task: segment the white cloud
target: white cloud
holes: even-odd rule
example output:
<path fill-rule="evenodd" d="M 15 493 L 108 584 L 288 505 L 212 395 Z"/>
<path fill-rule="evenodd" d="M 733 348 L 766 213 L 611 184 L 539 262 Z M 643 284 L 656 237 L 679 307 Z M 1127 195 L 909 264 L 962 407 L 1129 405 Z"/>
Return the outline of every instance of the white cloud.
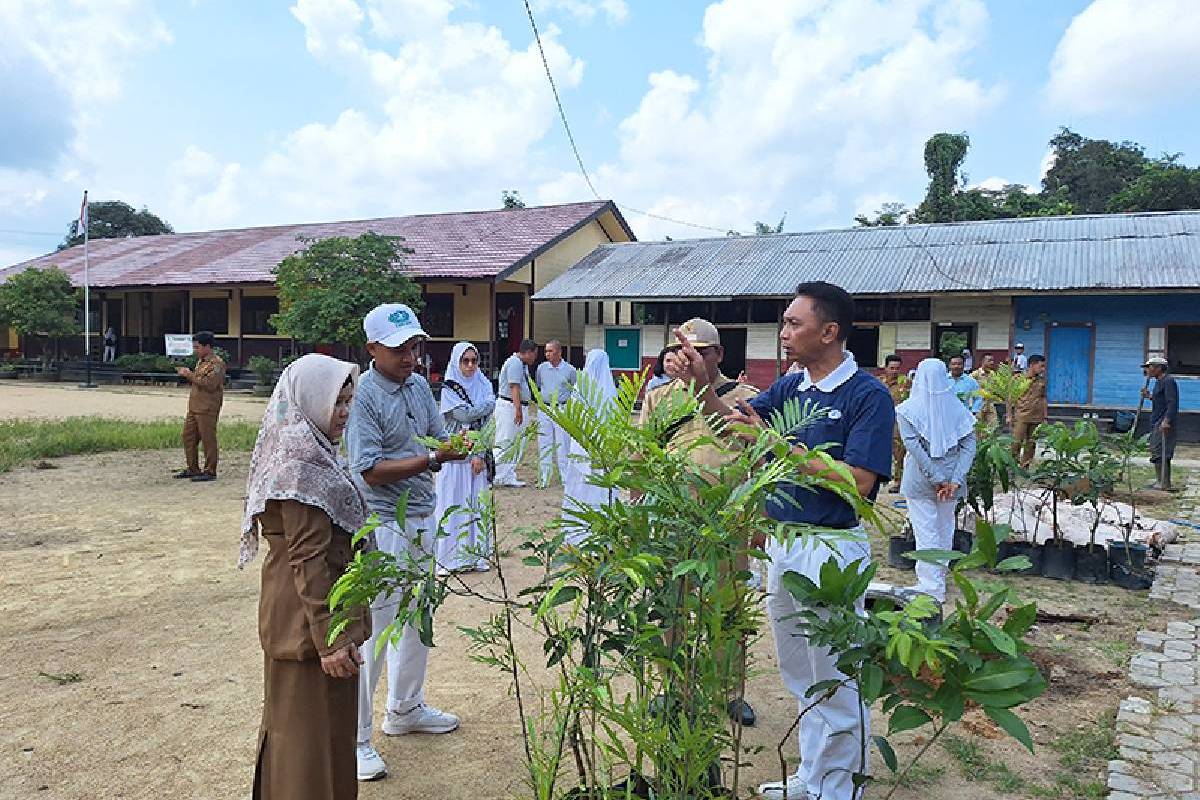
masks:
<path fill-rule="evenodd" d="M 550 175 L 535 159 L 534 149 L 558 121 L 536 44 L 516 49 L 496 27 L 451 20 L 454 3 L 417 0 L 297 0 L 291 12 L 304 27 L 306 47 L 319 61 L 366 85 L 371 103 L 343 110 L 334 120 L 312 122 L 286 134 L 258 164 L 222 164 L 197 147 L 182 154 L 176 167 L 205 188 L 199 198 L 185 191 L 174 192 L 167 212 L 182 227 L 331 219 L 498 205 L 500 187 L 525 185 Z M 568 91 L 581 82 L 584 65 L 558 42 L 558 29 L 547 25 L 542 33 L 546 54 L 561 90 Z"/>
<path fill-rule="evenodd" d="M 1167 97 L 1181 103 L 1193 96 L 1200 81 L 1200 12 L 1194 0 L 1095 0 L 1073 19 L 1059 43 L 1052 58 L 1046 94 L 1049 104 L 1058 112 L 1089 114 L 1111 111 L 1132 112 Z"/>
<path fill-rule="evenodd" d="M 842 0 L 836 3 L 805 0 L 722 0 L 707 7 L 699 42 L 707 52 L 707 74 L 702 77 L 666 70 L 652 74 L 640 104 L 619 126 L 619 158 L 594 169 L 600 191 L 627 205 L 723 229 L 749 229 L 754 221 L 790 211 L 789 228 L 845 226 L 865 199 L 905 196 L 924 182 L 920 150 L 926 138 L 936 131 L 964 130 L 999 99 L 1000 89 L 986 87 L 965 75 L 964 63 L 987 29 L 986 9 L 979 0 L 884 2 L 880 0 Z M 539 202 L 584 196 L 583 180 L 565 173 L 542 185 L 535 197 Z M 694 231 L 631 213 L 641 235 L 697 235 Z"/>
<path fill-rule="evenodd" d="M 581 22 L 589 23 L 599 14 L 603 14 L 610 24 L 617 25 L 626 22 L 629 16 L 629 9 L 625 0 L 601 0 L 597 2 L 586 0 L 534 0 L 533 7 L 536 12 L 562 10 Z"/>

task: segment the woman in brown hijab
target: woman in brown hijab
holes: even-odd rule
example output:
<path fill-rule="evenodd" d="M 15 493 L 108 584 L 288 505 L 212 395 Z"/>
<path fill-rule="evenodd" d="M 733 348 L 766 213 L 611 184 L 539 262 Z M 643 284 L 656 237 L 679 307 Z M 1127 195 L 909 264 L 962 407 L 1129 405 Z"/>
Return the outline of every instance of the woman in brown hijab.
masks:
<path fill-rule="evenodd" d="M 369 614 L 358 615 L 332 643 L 327 643 L 331 617 L 327 602 L 329 591 L 353 557 L 351 536 L 364 523 L 368 510 L 337 452 L 358 374 L 358 366 L 313 353 L 294 361 L 282 374 L 264 416 L 251 461 L 239 567 L 255 558 L 260 533 L 271 545 L 262 568 L 262 589 L 259 607 L 259 635 L 265 658 L 264 703 L 252 797 L 264 800 L 347 800 L 357 797 L 355 744 L 356 738 L 359 647 L 369 636 Z"/>

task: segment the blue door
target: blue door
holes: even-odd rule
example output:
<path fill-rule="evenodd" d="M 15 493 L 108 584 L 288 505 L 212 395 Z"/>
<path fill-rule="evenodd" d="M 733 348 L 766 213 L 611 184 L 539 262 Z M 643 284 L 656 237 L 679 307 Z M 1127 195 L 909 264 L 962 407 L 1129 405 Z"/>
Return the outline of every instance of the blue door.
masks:
<path fill-rule="evenodd" d="M 1093 327 L 1071 326 L 1054 326 L 1049 329 L 1047 375 L 1048 373 L 1047 394 L 1049 403 L 1066 404 L 1087 404 L 1090 400 L 1090 394 L 1094 331 Z"/>

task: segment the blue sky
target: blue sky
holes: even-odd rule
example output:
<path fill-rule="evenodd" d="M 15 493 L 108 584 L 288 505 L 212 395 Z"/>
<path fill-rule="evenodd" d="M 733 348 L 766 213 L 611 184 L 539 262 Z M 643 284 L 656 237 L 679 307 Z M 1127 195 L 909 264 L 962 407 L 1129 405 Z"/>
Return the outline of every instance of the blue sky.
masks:
<path fill-rule="evenodd" d="M 119 199 L 155 210 L 180 231 L 494 207 L 503 189 L 518 188 L 529 203 L 590 199 L 562 132 L 520 0 L 294 0 L 287 2 L 105 0 L 0 0 L 0 214 L 0 265 L 53 250 L 87 187 L 93 200 Z M 1139 141 L 1152 153 L 1183 151 L 1188 164 L 1199 162 L 1200 19 L 1191 0 L 728 0 L 713 3 L 654 0 L 535 0 L 534 8 L 576 137 L 600 194 L 621 204 L 725 231 L 787 216 L 787 231 L 839 226 L 891 199 L 916 203 L 925 188 L 920 145 L 938 130 L 965 131 L 973 138 L 966 170 L 972 182 L 1038 182 L 1050 136 L 1063 124 L 1091 136 Z M 629 212 L 628 219 L 642 238 L 712 234 Z"/>

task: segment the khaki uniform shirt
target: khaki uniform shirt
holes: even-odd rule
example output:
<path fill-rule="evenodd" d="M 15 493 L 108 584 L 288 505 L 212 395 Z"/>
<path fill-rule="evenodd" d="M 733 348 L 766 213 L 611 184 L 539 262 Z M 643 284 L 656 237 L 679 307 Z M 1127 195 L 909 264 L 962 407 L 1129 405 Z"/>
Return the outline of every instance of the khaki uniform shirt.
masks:
<path fill-rule="evenodd" d="M 995 405 L 995 403 L 986 397 L 981 395 L 982 402 L 982 406 L 978 415 L 978 419 L 988 427 L 996 427 L 999 421 Z M 970 374 L 982 388 L 985 381 L 990 377 L 991 373 L 985 371 L 983 367 L 979 367 Z"/>
<path fill-rule="evenodd" d="M 911 381 L 906 376 L 898 375 L 889 377 L 886 373 L 880 377 L 881 382 L 887 387 L 893 401 L 896 406 L 908 399 L 911 388 Z"/>
<path fill-rule="evenodd" d="M 1015 402 L 1014 417 L 1016 421 L 1027 423 L 1039 423 L 1046 420 L 1046 380 L 1044 375 L 1033 378 L 1029 387 L 1023 395 Z"/>
<path fill-rule="evenodd" d="M 191 385 L 187 411 L 193 414 L 214 415 L 219 414 L 223 401 L 223 393 L 226 371 L 226 364 L 218 355 L 214 354 L 199 361 L 188 379 Z"/>
<path fill-rule="evenodd" d="M 263 563 L 259 616 L 259 636 L 264 651 L 271 659 L 308 660 L 331 654 L 351 642 L 360 646 L 369 637 L 371 630 L 369 609 L 359 609 L 347 627 L 332 644 L 326 644 L 331 618 L 327 602 L 329 591 L 354 557 L 351 534 L 336 526 L 324 510 L 293 500 L 271 500 L 257 518 L 270 549 Z"/>
<path fill-rule="evenodd" d="M 674 431 L 668 444 L 670 448 L 684 448 L 701 438 L 715 436 L 704 416 L 698 413 L 684 422 Z M 739 383 L 721 374 L 714 384 L 719 397 L 728 405 L 736 408 L 737 400 L 748 400 L 758 395 L 760 390 L 750 385 Z M 676 389 L 687 391 L 687 385 L 677 379 L 652 390 L 644 399 L 639 424 L 644 424 L 653 409 Z M 696 463 L 709 467 L 718 468 L 730 460 L 729 452 L 713 445 L 705 444 L 692 449 L 691 453 Z"/>

